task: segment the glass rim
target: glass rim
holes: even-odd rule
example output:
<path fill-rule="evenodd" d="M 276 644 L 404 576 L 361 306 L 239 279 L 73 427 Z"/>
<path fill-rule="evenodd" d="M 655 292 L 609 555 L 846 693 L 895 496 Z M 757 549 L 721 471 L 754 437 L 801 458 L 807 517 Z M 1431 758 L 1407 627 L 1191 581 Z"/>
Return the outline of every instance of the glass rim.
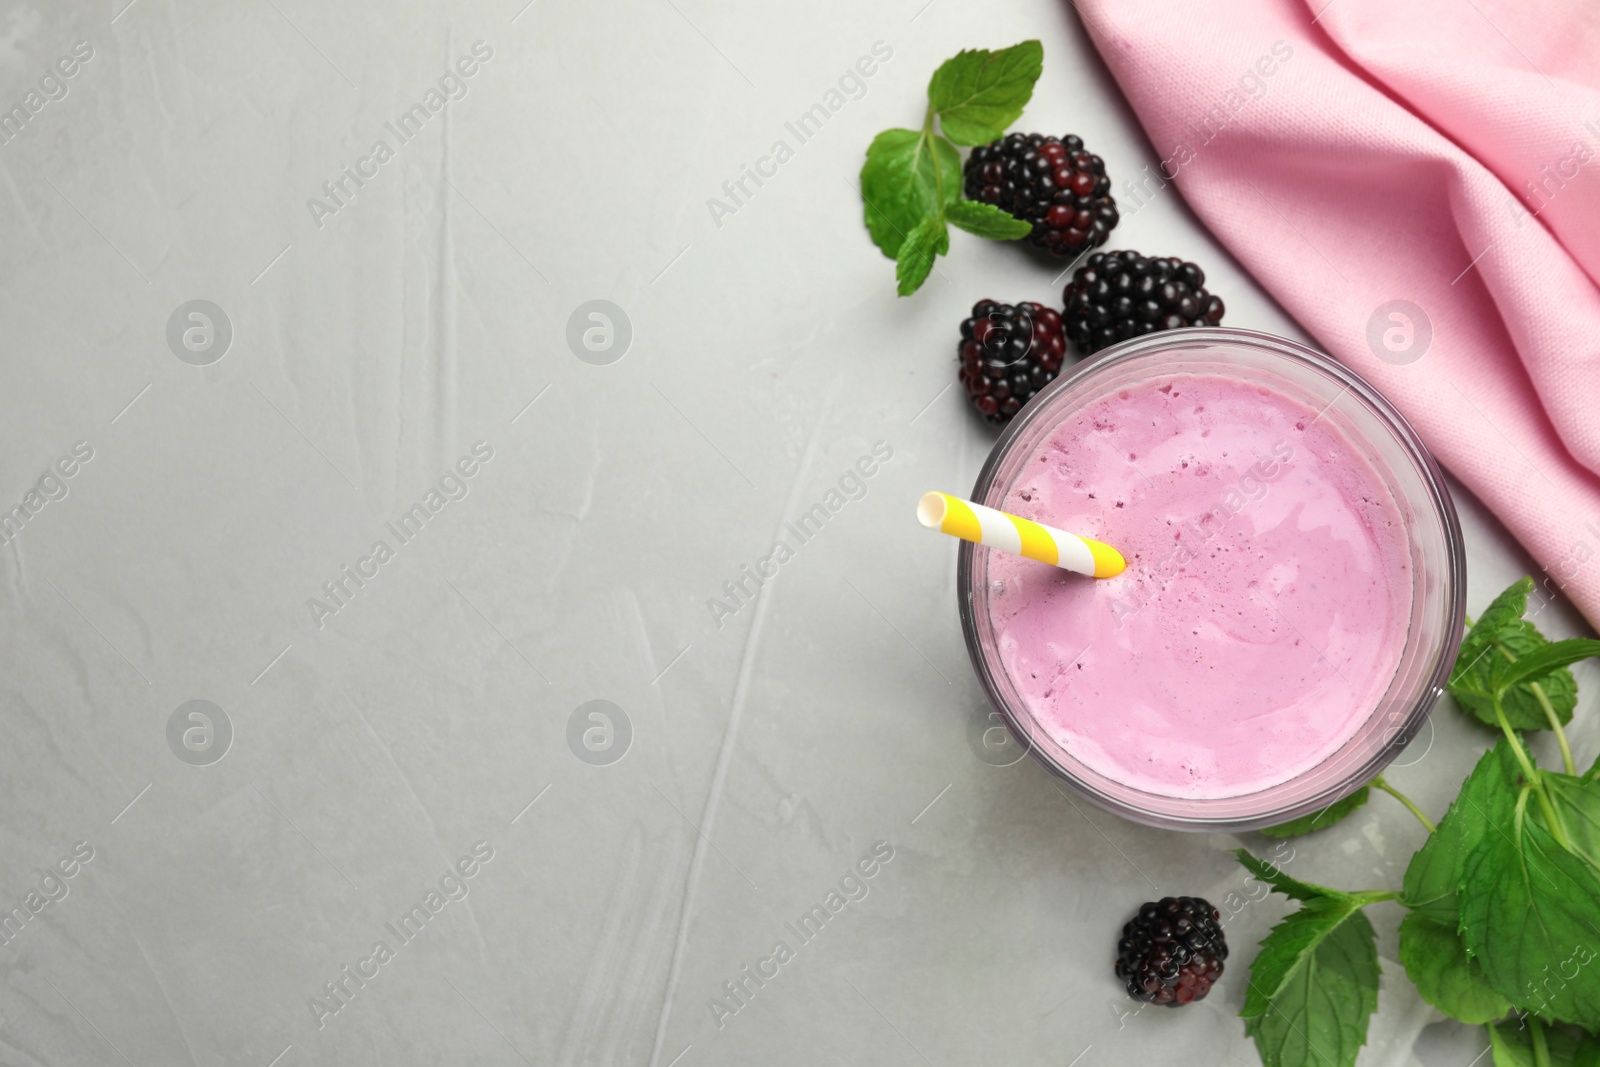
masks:
<path fill-rule="evenodd" d="M 1451 632 L 1404 720 L 1391 728 L 1394 736 L 1349 775 L 1303 800 L 1276 810 L 1243 817 L 1217 817 L 1150 811 L 1103 792 L 1067 769 L 1033 743 L 1017 711 L 1004 697 L 985 656 L 974 605 L 973 577 L 977 545 L 962 540 L 957 555 L 958 606 L 969 657 L 990 705 L 1001 715 L 1014 740 L 1025 747 L 1053 776 L 1102 809 L 1143 824 L 1169 829 L 1203 832 L 1245 831 L 1280 824 L 1322 809 L 1370 783 L 1417 735 L 1443 691 L 1458 654 L 1465 618 L 1465 553 L 1459 520 L 1442 471 L 1414 428 L 1382 393 L 1354 371 L 1325 354 L 1293 340 L 1262 332 L 1228 327 L 1194 327 L 1145 335 L 1116 343 L 1075 365 L 1035 395 L 1000 434 L 978 475 L 970 499 L 994 507 L 989 498 L 999 472 L 1014 445 L 1050 407 L 1051 400 L 1080 381 L 1155 350 L 1175 350 L 1213 343 L 1241 346 L 1300 363 L 1331 378 L 1343 388 L 1330 407 L 1350 392 L 1364 402 L 1395 436 L 1407 458 L 1416 465 L 1445 542 L 1445 616 Z"/>

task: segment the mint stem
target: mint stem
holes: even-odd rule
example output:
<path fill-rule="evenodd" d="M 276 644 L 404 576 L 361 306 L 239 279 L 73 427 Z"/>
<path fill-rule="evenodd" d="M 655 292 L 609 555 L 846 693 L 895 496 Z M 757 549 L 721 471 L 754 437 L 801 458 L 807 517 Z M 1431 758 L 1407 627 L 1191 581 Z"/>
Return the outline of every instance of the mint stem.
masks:
<path fill-rule="evenodd" d="M 1535 778 L 1530 784 L 1529 789 L 1534 793 L 1550 829 L 1560 845 L 1570 853 L 1574 850 L 1564 825 L 1559 818 L 1542 784 L 1542 780 Z"/>
<path fill-rule="evenodd" d="M 1386 782 L 1381 774 L 1370 783 L 1374 787 L 1392 796 L 1405 806 L 1418 820 L 1431 835 L 1436 829 L 1436 825 L 1426 817 L 1419 807 L 1404 794 Z"/>
<path fill-rule="evenodd" d="M 1571 776 L 1576 776 L 1577 772 L 1570 747 L 1562 725 L 1553 706 L 1539 683 L 1535 682 L 1529 684 L 1531 689 L 1544 712 L 1558 743 L 1566 773 Z"/>
<path fill-rule="evenodd" d="M 937 211 L 940 218 L 944 216 L 943 172 L 937 161 L 936 152 L 929 146 L 929 156 L 934 159 L 933 174 L 935 186 Z M 933 138 L 942 136 L 934 132 L 934 123 L 936 112 L 930 102 L 925 113 L 925 118 L 921 133 L 921 140 L 918 150 L 920 154 L 924 145 L 931 145 Z"/>
<path fill-rule="evenodd" d="M 1542 1025 L 1535 1016 L 1530 1014 L 1527 1019 L 1530 1029 L 1535 1067 L 1552 1067 L 1545 1033 Z"/>
<path fill-rule="evenodd" d="M 1530 682 L 1529 687 L 1542 708 L 1551 728 L 1557 739 L 1566 773 L 1576 777 L 1576 770 L 1569 744 L 1559 719 L 1548 697 L 1539 682 Z M 1514 663 L 1517 657 L 1502 645 L 1496 644 L 1497 649 L 1506 661 Z"/>
<path fill-rule="evenodd" d="M 1535 788 L 1535 793 L 1544 815 L 1560 845 L 1569 852 L 1573 851 L 1572 845 L 1564 826 L 1560 821 L 1549 799 L 1541 785 Z"/>
<path fill-rule="evenodd" d="M 1492 698 L 1493 709 L 1497 720 L 1512 748 L 1513 752 L 1525 775 L 1530 783 L 1537 784 L 1538 780 L 1537 772 L 1514 730 L 1510 727 L 1505 715 L 1500 694 L 1496 693 Z"/>
<path fill-rule="evenodd" d="M 1552 832 L 1561 846 L 1571 853 L 1572 846 L 1564 826 L 1559 819 L 1543 787 L 1542 780 L 1505 716 L 1500 696 L 1496 694 L 1493 698 L 1493 705 L 1497 721 L 1512 745 L 1515 756 L 1528 780 L 1528 788 L 1534 792 Z"/>

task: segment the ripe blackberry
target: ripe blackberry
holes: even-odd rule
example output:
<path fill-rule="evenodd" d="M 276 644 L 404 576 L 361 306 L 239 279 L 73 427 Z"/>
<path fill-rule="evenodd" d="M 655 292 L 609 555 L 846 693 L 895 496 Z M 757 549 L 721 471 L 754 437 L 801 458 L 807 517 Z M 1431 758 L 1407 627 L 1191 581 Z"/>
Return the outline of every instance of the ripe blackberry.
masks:
<path fill-rule="evenodd" d="M 988 144 L 974 148 L 964 168 L 965 196 L 1000 208 L 1033 226 L 1029 239 L 1032 244 L 1059 255 L 1071 255 L 1104 244 L 1119 218 L 1101 157 L 1086 152 L 1081 138 L 1071 135 L 1064 137 L 1014 133 Z"/>
<path fill-rule="evenodd" d="M 1115 969 L 1117 977 L 1124 980 L 1129 996 L 1137 1000 L 1174 1007 L 1203 999 L 1222 974 L 1228 950 L 1219 921 L 1220 912 L 1204 899 L 1184 896 L 1142 904 L 1137 915 L 1123 927 Z"/>
<path fill-rule="evenodd" d="M 1075 273 L 1064 291 L 1066 332 L 1086 356 L 1118 341 L 1143 334 L 1188 326 L 1217 325 L 1226 311 L 1222 300 L 1204 289 L 1205 274 L 1197 265 L 1175 258 L 1147 258 L 1134 251 L 1096 252 Z"/>
<path fill-rule="evenodd" d="M 1002 425 L 1009 421 L 1029 399 L 1056 378 L 1063 364 L 1066 350 L 1061 317 L 1057 311 L 1029 301 L 1014 306 L 981 299 L 972 309 L 972 316 L 961 323 L 959 380 L 977 411 L 991 424 Z"/>

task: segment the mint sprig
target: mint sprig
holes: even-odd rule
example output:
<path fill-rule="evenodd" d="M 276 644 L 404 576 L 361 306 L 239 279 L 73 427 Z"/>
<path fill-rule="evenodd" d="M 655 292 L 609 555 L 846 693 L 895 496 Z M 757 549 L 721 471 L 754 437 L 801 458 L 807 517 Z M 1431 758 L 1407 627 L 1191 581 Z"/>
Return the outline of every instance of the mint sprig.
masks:
<path fill-rule="evenodd" d="M 911 295 L 927 279 L 936 257 L 948 253 L 950 224 L 982 237 L 1001 240 L 1017 240 L 1031 233 L 1031 225 L 993 206 L 963 199 L 961 164 L 957 145 L 976 145 L 996 140 L 1020 115 L 1042 70 L 1042 45 L 1035 39 L 998 51 L 965 50 L 941 65 L 930 81 L 923 128 L 881 131 L 870 145 L 860 175 L 865 221 L 873 242 L 895 262 L 899 295 Z"/>
<path fill-rule="evenodd" d="M 1235 853 L 1244 865 L 1278 891 L 1302 902 L 1302 907 L 1271 929 L 1252 965 L 1244 1006 L 1240 1013 L 1266 1067 L 1298 1067 L 1310 1064 L 1351 1067 L 1367 1037 L 1369 1020 L 1377 1005 L 1380 970 L 1377 959 L 1375 931 L 1362 911 L 1366 905 L 1396 896 L 1387 890 L 1349 893 L 1288 878 L 1241 849 Z"/>
<path fill-rule="evenodd" d="M 1531 690 L 1546 719 L 1524 728 L 1550 728 L 1556 733 L 1567 768 L 1573 767 L 1560 716 L 1552 713 L 1541 688 L 1570 664 L 1600 653 L 1600 642 L 1579 639 L 1550 643 L 1520 616 L 1532 583 L 1525 578 L 1497 598 L 1464 641 L 1464 651 L 1491 660 L 1489 670 L 1472 674 L 1470 709 L 1501 729 L 1503 736 L 1466 779 L 1455 804 L 1409 867 L 1402 901 L 1422 917 L 1412 927 L 1414 939 L 1430 936 L 1420 923 L 1432 922 L 1458 931 L 1469 963 L 1470 988 L 1462 998 L 1430 1002 L 1465 1021 L 1480 1022 L 1495 1000 L 1484 995 L 1484 985 L 1515 1008 L 1591 1028 L 1600 1027 L 1600 969 L 1581 967 L 1573 957 L 1600 936 L 1600 781 L 1540 770 L 1507 713 L 1512 694 Z M 1413 977 L 1426 998 L 1430 992 L 1424 967 Z M 1524 642 L 1521 655 L 1502 653 L 1508 639 Z M 1458 665 L 1453 682 L 1465 676 Z M 1422 948 L 1412 945 L 1413 960 Z"/>
<path fill-rule="evenodd" d="M 1379 777 L 1371 784 L 1406 804 L 1430 833 L 1406 869 L 1400 893 L 1350 893 L 1298 881 L 1240 852 L 1245 866 L 1303 905 L 1264 939 L 1241 1013 L 1267 1067 L 1349 1067 L 1364 1038 L 1379 982 L 1370 926 L 1362 912 L 1373 901 L 1394 899 L 1407 910 L 1399 928 L 1399 961 L 1423 998 L 1444 1013 L 1469 1024 L 1488 1024 L 1496 1067 L 1600 1067 L 1600 880 L 1600 761 L 1579 776 L 1562 726 L 1571 720 L 1578 692 L 1569 666 L 1600 654 L 1600 641 L 1581 639 L 1550 642 L 1524 616 L 1533 582 L 1525 578 L 1498 596 L 1465 636 L 1448 687 L 1463 709 L 1501 734 L 1467 777 L 1437 828 L 1412 802 Z M 1565 773 L 1540 768 L 1524 740 L 1525 731 L 1551 730 L 1559 746 Z M 1315 829 L 1355 808 L 1334 807 L 1269 832 L 1281 835 Z"/>

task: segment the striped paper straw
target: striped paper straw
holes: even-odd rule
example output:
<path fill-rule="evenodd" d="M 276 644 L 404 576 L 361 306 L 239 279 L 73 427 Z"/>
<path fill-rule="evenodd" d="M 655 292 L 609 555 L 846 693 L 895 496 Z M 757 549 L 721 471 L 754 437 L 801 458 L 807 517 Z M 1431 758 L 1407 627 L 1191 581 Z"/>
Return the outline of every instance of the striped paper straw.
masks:
<path fill-rule="evenodd" d="M 1123 572 L 1127 564 L 1118 550 L 1108 545 L 939 492 L 928 492 L 918 501 L 917 516 L 922 525 L 965 540 L 1062 568 L 1072 572 L 1097 578 L 1111 578 Z"/>

